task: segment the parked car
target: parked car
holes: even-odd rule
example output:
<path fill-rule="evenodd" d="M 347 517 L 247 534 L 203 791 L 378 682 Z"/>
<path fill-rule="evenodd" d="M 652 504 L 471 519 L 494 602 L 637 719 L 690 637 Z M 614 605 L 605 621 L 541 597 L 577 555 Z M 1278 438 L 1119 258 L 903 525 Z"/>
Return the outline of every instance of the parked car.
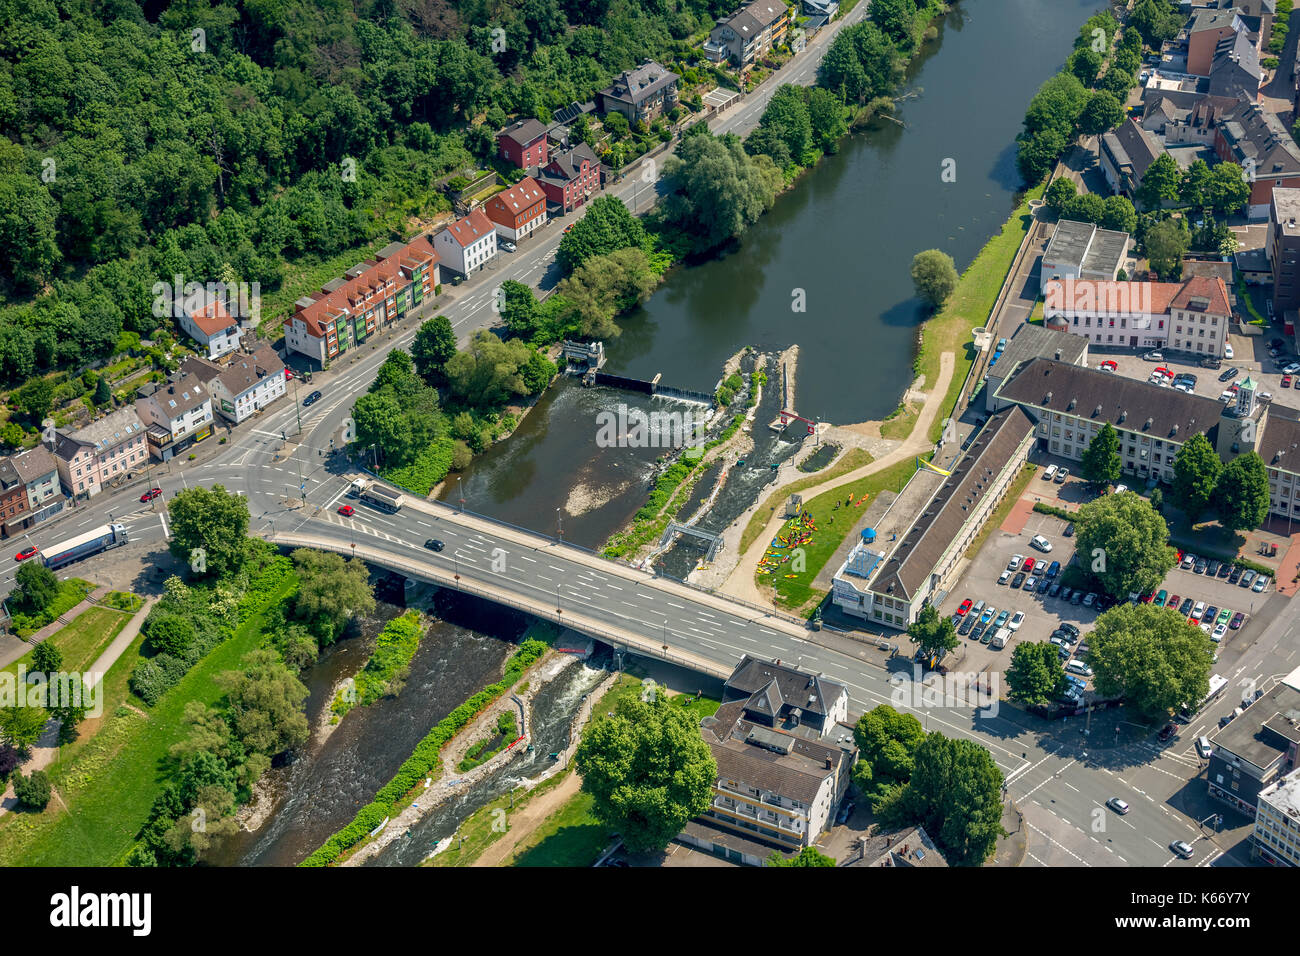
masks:
<path fill-rule="evenodd" d="M 1218 607 L 1211 605 L 1206 608 L 1202 616 L 1201 620 L 1212 625 L 1216 623 L 1218 619 L 1219 611 Z"/>
<path fill-rule="evenodd" d="M 1077 625 L 1069 622 L 1064 622 L 1059 625 L 1059 629 L 1069 634 L 1076 639 L 1080 636 L 1080 630 Z"/>
<path fill-rule="evenodd" d="M 1012 613 L 1008 610 L 1004 610 L 999 613 L 992 626 L 994 630 L 995 630 L 1004 626 Z"/>
<path fill-rule="evenodd" d="M 980 639 L 980 643 L 987 645 L 991 643 L 994 637 L 998 633 L 998 629 L 996 626 L 990 625 L 981 636 Z"/>
<path fill-rule="evenodd" d="M 1188 597 L 1182 603 L 1179 607 L 1179 613 L 1186 617 L 1190 617 L 1191 611 L 1196 602 L 1192 598 Z"/>
<path fill-rule="evenodd" d="M 1034 591 L 1037 587 L 1040 579 L 1033 575 L 1029 575 L 1026 580 L 1022 588 L 1027 591 Z"/>
<path fill-rule="evenodd" d="M 1300 373 L 1300 363 L 1292 362 L 1280 370 L 1284 373 L 1282 374 L 1293 375 Z"/>
<path fill-rule="evenodd" d="M 1282 388 L 1287 388 L 1292 386 L 1292 375 L 1284 375 L 1282 378 L 1280 383 Z"/>
<path fill-rule="evenodd" d="M 1082 603 L 1085 594 L 1080 590 L 1076 590 L 1071 597 L 1071 604 L 1076 606 Z"/>
<path fill-rule="evenodd" d="M 1226 623 L 1230 621 L 1234 612 L 1229 608 L 1225 607 L 1219 612 L 1218 619 L 1218 623 Z"/>
<path fill-rule="evenodd" d="M 1089 592 L 1085 597 L 1083 601 L 1083 606 L 1091 608 L 1094 604 L 1096 602 L 1097 596 L 1095 592 Z"/>
<path fill-rule="evenodd" d="M 1210 560 L 1205 572 L 1207 576 L 1211 577 L 1216 576 L 1221 566 L 1221 562 L 1217 560 Z"/>
<path fill-rule="evenodd" d="M 1017 611 L 1009 620 L 1006 626 L 1010 628 L 1013 631 L 1017 631 L 1023 623 L 1026 615 L 1021 611 Z"/>
<path fill-rule="evenodd" d="M 1003 570 L 1000 574 L 997 581 L 998 585 L 1006 585 L 1012 576 L 1012 572 L 1008 570 Z"/>
<path fill-rule="evenodd" d="M 994 606 L 990 605 L 983 609 L 979 619 L 981 624 L 988 624 L 998 614 L 997 610 Z"/>
<path fill-rule="evenodd" d="M 1239 587 L 1249 587 L 1253 582 L 1256 576 L 1255 572 L 1247 569 L 1243 574 L 1239 582 Z"/>
<path fill-rule="evenodd" d="M 1228 626 L 1223 623 L 1219 623 L 1212 629 L 1211 638 L 1215 643 L 1219 643 L 1227 636 Z"/>
<path fill-rule="evenodd" d="M 1224 382 L 1228 381 L 1235 377 L 1241 372 L 1237 367 L 1229 367 L 1222 372 L 1219 376 L 1219 381 Z"/>
<path fill-rule="evenodd" d="M 1078 659 L 1073 659 L 1067 664 L 1065 669 L 1070 672 L 1076 674 L 1086 677 L 1092 677 L 1094 672 L 1091 668 Z"/>
<path fill-rule="evenodd" d="M 1163 607 L 1168 596 L 1166 589 L 1161 589 L 1156 595 L 1153 603 L 1159 607 Z"/>
<path fill-rule="evenodd" d="M 1024 561 L 1020 569 L 1029 575 L 1032 572 L 1035 566 L 1036 562 L 1033 557 L 1027 557 Z"/>
<path fill-rule="evenodd" d="M 1063 532 L 1063 536 L 1068 537 L 1072 537 L 1074 534 L 1074 526 L 1073 522 L 1069 522 L 1065 528 Z"/>
<path fill-rule="evenodd" d="M 154 487 L 142 494 L 139 499 L 142 503 L 151 501 L 161 496 L 163 493 L 161 488 Z"/>
<path fill-rule="evenodd" d="M 503 239 L 498 242 L 499 247 L 503 250 L 507 252 L 513 253 L 517 251 L 517 245 L 512 241 Z"/>
<path fill-rule="evenodd" d="M 1046 576 L 1051 579 L 1056 577 L 1060 570 L 1060 562 L 1057 560 L 1053 560 L 1048 567 L 1046 571 Z"/>
<path fill-rule="evenodd" d="M 986 602 L 982 599 L 976 601 L 970 611 L 971 614 L 977 616 L 981 614 L 986 609 Z"/>
<path fill-rule="evenodd" d="M 340 506 L 337 510 L 337 513 L 343 516 L 352 516 L 355 510 L 353 506 L 348 504 Z"/>
<path fill-rule="evenodd" d="M 1147 361 L 1157 362 L 1161 362 L 1164 360 L 1163 353 L 1157 349 L 1143 354 L 1142 358 Z"/>
<path fill-rule="evenodd" d="M 1038 579 L 1038 583 L 1035 590 L 1039 594 L 1045 594 L 1048 590 L 1051 584 L 1051 580 L 1045 576 Z"/>
<path fill-rule="evenodd" d="M 1194 567 L 1197 557 L 1189 552 L 1183 555 L 1180 566 L 1185 570 L 1190 570 Z"/>
<path fill-rule="evenodd" d="M 1014 554 L 1011 558 L 1007 566 L 1007 569 L 1013 571 L 1019 570 L 1021 565 L 1024 560 L 1023 556 L 1019 554 Z"/>
<path fill-rule="evenodd" d="M 1010 586 L 1013 589 L 1018 589 L 1021 587 L 1026 576 L 1023 572 L 1017 572 L 1013 578 Z"/>
<path fill-rule="evenodd" d="M 1176 732 L 1176 727 L 1174 723 L 1167 723 L 1161 730 L 1158 735 L 1158 739 L 1162 742 L 1165 742 L 1172 738 Z"/>
<path fill-rule="evenodd" d="M 973 604 L 972 599 L 967 598 L 961 602 L 956 612 L 957 616 L 964 616 L 971 608 Z"/>
<path fill-rule="evenodd" d="M 1237 584 L 1244 570 L 1234 565 L 1232 568 L 1228 578 L 1229 584 Z"/>
<path fill-rule="evenodd" d="M 1037 533 L 1030 541 L 1030 545 L 1041 552 L 1048 553 L 1052 551 L 1052 545 L 1049 540 Z"/>
<path fill-rule="evenodd" d="M 1104 372 L 1115 372 L 1118 366 L 1116 362 L 1112 360 L 1105 360 L 1099 364 L 1098 369 Z"/>
<path fill-rule="evenodd" d="M 1208 566 L 1208 560 L 1203 557 L 1198 557 L 1193 568 L 1195 574 L 1204 574 Z"/>
<path fill-rule="evenodd" d="M 1049 638 L 1049 642 L 1057 646 L 1061 650 L 1065 651 L 1068 656 L 1069 650 L 1069 645 L 1062 637 L 1054 636 Z"/>
<path fill-rule="evenodd" d="M 1062 467 L 1057 472 L 1053 480 L 1057 484 L 1063 484 L 1069 476 L 1070 473 L 1068 468 Z"/>
<path fill-rule="evenodd" d="M 1049 598 L 1056 598 L 1059 594 L 1061 590 L 1061 585 L 1058 583 L 1052 583 L 1049 588 L 1047 594 Z"/>
<path fill-rule="evenodd" d="M 1208 356 L 1199 363 L 1201 367 L 1216 370 L 1222 367 L 1222 361 L 1214 356 Z"/>
<path fill-rule="evenodd" d="M 1266 576 L 1261 574 L 1257 576 L 1251 589 L 1254 593 L 1260 593 L 1264 591 L 1267 586 L 1268 580 Z"/>
<path fill-rule="evenodd" d="M 970 632 L 977 622 L 978 618 L 972 615 L 967 615 L 964 619 L 962 625 L 958 629 L 958 633 L 964 636 L 970 633 Z"/>
<path fill-rule="evenodd" d="M 1042 479 L 1050 481 L 1054 476 L 1058 469 L 1058 465 L 1052 464 L 1043 472 Z"/>
<path fill-rule="evenodd" d="M 1164 606 L 1176 610 L 1180 607 L 1181 598 L 1175 594 L 1168 599 Z"/>
<path fill-rule="evenodd" d="M 1216 577 L 1221 578 L 1227 578 L 1235 567 L 1227 562 L 1223 562 L 1216 572 Z"/>
<path fill-rule="evenodd" d="M 980 640 L 981 638 L 988 628 L 986 623 L 981 622 L 975 626 L 970 635 L 972 640 Z"/>
<path fill-rule="evenodd" d="M 1204 601 L 1196 601 L 1189 616 L 1199 622 L 1203 616 L 1206 608 Z"/>

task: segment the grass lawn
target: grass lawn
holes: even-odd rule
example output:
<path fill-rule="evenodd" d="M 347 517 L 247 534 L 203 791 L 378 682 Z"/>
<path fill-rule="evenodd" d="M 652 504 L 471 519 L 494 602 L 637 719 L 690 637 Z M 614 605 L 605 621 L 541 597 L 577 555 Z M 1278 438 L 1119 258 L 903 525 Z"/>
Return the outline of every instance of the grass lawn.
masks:
<path fill-rule="evenodd" d="M 102 607 L 90 607 L 69 624 L 47 639 L 46 643 L 53 644 L 63 655 L 62 670 L 70 672 L 86 670 L 98 657 L 130 619 L 130 614 Z M 4 668 L 3 672 L 17 675 L 19 665 L 25 666 L 30 673 L 35 648 Z"/>
<path fill-rule="evenodd" d="M 911 432 L 916 423 L 920 408 L 910 403 L 905 403 L 893 412 L 881 423 L 880 430 L 882 437 L 888 439 L 901 440 L 906 438 Z"/>
<path fill-rule="evenodd" d="M 1038 470 L 1036 466 L 1026 463 L 1013 481 L 1005 497 L 998 507 L 989 517 L 965 553 L 966 558 L 972 558 L 977 554 L 992 531 L 1003 523 L 1024 492 Z"/>
<path fill-rule="evenodd" d="M 775 588 L 777 604 L 788 609 L 801 610 L 821 600 L 825 593 L 812 588 L 812 582 L 853 528 L 853 521 L 846 519 L 849 514 L 855 520 L 862 512 L 857 508 L 850 508 L 847 516 L 842 506 L 839 512 L 833 512 L 835 501 L 843 502 L 851 493 L 858 500 L 865 494 L 869 498 L 860 508 L 870 508 L 879 492 L 888 489 L 896 490 L 911 477 L 916 467 L 914 461 L 910 459 L 898 463 L 884 470 L 833 488 L 804 503 L 805 510 L 811 511 L 819 526 L 811 542 L 805 545 L 805 569 L 791 577 L 785 577 L 789 572 L 782 569 L 771 575 L 756 574 L 755 579 L 760 586 L 766 584 Z M 831 514 L 839 515 L 843 522 L 837 526 L 829 523 Z"/>
<path fill-rule="evenodd" d="M 23 814 L 19 826 L 0 826 L 0 865 L 75 866 L 121 865 L 159 790 L 160 777 L 169 763 L 169 748 L 185 736 L 184 707 L 192 700 L 211 705 L 223 696 L 213 679 L 217 673 L 237 667 L 242 656 L 260 645 L 264 638 L 264 615 L 255 615 L 243 623 L 234 635 L 198 664 L 151 709 L 127 695 L 125 683 L 138 660 L 139 640 L 108 674 L 106 695 L 118 687 L 119 700 L 147 713 L 146 717 L 127 707 L 118 707 L 94 739 L 71 760 L 63 760 L 51 768 L 51 781 L 69 807 L 67 812 L 54 800 L 42 814 Z M 287 597 L 297 583 L 290 574 L 268 607 Z"/>
<path fill-rule="evenodd" d="M 429 860 L 425 865 L 436 867 L 452 867 L 471 866 L 505 831 L 494 830 L 493 825 L 500 817 L 499 811 L 505 812 L 508 823 L 511 804 L 510 796 L 507 794 L 487 804 L 464 821 L 456 832 L 454 841 L 448 849 Z M 514 812 L 519 812 L 532 800 L 553 789 L 571 773 L 571 768 L 555 775 L 530 791 L 519 791 L 515 795 L 513 804 Z"/>
<path fill-rule="evenodd" d="M 59 582 L 59 590 L 49 607 L 39 615 L 27 615 L 20 612 L 13 615 L 14 630 L 19 637 L 24 639 L 49 624 L 81 602 L 87 593 L 94 589 L 94 584 L 78 577 Z"/>
<path fill-rule="evenodd" d="M 926 387 L 931 389 L 939 377 L 941 353 L 953 352 L 956 360 L 952 378 L 938 415 L 930 429 L 930 440 L 937 442 L 941 435 L 944 418 L 949 416 L 975 357 L 971 329 L 986 324 L 1017 252 L 1033 220 L 1029 208 L 1029 200 L 1041 198 L 1045 186 L 1041 184 L 1022 196 L 1022 202 L 1003 226 L 1000 232 L 989 240 L 963 274 L 954 293 L 941 312 L 926 321 L 922 329 L 922 344 L 915 363 L 915 371 L 925 376 Z"/>
<path fill-rule="evenodd" d="M 611 830 L 595 818 L 591 811 L 594 798 L 580 791 L 546 820 L 514 856 L 511 865 L 525 867 L 589 867 L 610 842 Z"/>
<path fill-rule="evenodd" d="M 784 504 L 789 495 L 833 479 L 870 463 L 873 459 L 869 452 L 859 448 L 852 448 L 847 451 L 834 466 L 813 474 L 809 478 L 799 479 L 771 493 L 750 518 L 742 535 L 739 551 L 745 552 L 759 537 L 775 509 Z"/>

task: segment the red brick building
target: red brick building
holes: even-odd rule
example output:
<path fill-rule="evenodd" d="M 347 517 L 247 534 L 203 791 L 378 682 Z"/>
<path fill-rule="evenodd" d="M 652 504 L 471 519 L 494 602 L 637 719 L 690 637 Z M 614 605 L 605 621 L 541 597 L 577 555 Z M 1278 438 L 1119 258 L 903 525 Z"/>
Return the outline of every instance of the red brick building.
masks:
<path fill-rule="evenodd" d="M 526 177 L 512 187 L 490 198 L 483 206 L 485 214 L 494 225 L 499 236 L 514 241 L 524 238 L 546 222 L 546 197 L 538 183 L 531 177 Z"/>
<path fill-rule="evenodd" d="M 582 205 L 600 188 L 601 173 L 599 161 L 594 152 L 587 144 L 582 143 L 564 152 L 554 154 L 548 164 L 536 173 L 537 180 L 551 207 L 564 214 Z"/>
<path fill-rule="evenodd" d="M 506 128 L 498 136 L 497 141 L 500 156 L 514 164 L 517 168 L 526 170 L 546 165 L 549 160 L 548 142 L 545 127 L 538 120 L 530 119 L 521 120 Z"/>

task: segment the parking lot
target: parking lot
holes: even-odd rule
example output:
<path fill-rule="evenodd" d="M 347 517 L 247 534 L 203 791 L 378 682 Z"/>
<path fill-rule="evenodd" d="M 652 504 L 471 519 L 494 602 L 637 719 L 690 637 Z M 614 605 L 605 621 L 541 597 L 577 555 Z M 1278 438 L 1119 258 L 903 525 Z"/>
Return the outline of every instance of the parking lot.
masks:
<path fill-rule="evenodd" d="M 1074 538 L 1063 535 L 1067 522 L 1054 516 L 1030 512 L 1020 533 L 1012 534 L 1000 528 L 995 529 L 940 608 L 942 613 L 951 618 L 965 599 L 994 606 L 997 611 L 1024 612 L 1025 620 L 1003 649 L 997 649 L 971 637 L 973 630 L 960 637 L 957 668 L 967 672 L 1004 671 L 1016 644 L 1021 641 L 1040 642 L 1048 640 L 1054 630 L 1063 622 L 1075 625 L 1085 637 L 1095 623 L 1098 610 L 1033 591 L 998 583 L 999 578 L 1015 554 L 1033 559 L 1035 568 L 1059 561 L 1063 571 L 1074 552 Z M 1037 479 L 1027 489 L 1026 496 L 1061 487 Z M 1040 534 L 1050 542 L 1052 550 L 1046 554 L 1031 547 L 1030 540 Z M 1052 580 L 1060 581 L 1060 572 Z"/>
<path fill-rule="evenodd" d="M 1275 330 L 1268 330 L 1261 336 L 1230 336 L 1230 342 L 1234 351 L 1234 359 L 1223 359 L 1220 369 L 1202 368 L 1194 355 L 1165 350 L 1163 361 L 1155 362 L 1142 359 L 1142 353 L 1113 353 L 1101 351 L 1090 352 L 1089 361 L 1094 369 L 1104 362 L 1115 362 L 1117 374 L 1144 381 L 1148 381 L 1155 367 L 1167 368 L 1176 375 L 1190 373 L 1196 377 L 1194 393 L 1201 396 L 1216 399 L 1231 386 L 1249 376 L 1259 384 L 1258 392 L 1269 393 L 1274 401 L 1294 407 L 1300 407 L 1300 391 L 1281 385 L 1284 378 L 1281 368 L 1290 363 L 1300 361 L 1289 348 L 1275 360 L 1268 355 L 1269 342 L 1281 335 Z M 1239 369 L 1238 374 L 1229 380 L 1221 381 L 1219 377 L 1231 368 Z M 1291 385 L 1300 384 L 1294 375 Z"/>

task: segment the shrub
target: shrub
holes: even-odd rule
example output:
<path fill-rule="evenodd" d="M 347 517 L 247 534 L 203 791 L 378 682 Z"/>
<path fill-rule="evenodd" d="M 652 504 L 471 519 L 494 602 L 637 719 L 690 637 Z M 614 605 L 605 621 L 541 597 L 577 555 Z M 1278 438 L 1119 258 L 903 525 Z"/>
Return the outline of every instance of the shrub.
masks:
<path fill-rule="evenodd" d="M 51 797 L 51 789 L 47 775 L 43 771 L 35 770 L 30 775 L 25 777 L 20 773 L 14 774 L 13 783 L 16 797 L 20 806 L 30 810 L 44 810 Z"/>

